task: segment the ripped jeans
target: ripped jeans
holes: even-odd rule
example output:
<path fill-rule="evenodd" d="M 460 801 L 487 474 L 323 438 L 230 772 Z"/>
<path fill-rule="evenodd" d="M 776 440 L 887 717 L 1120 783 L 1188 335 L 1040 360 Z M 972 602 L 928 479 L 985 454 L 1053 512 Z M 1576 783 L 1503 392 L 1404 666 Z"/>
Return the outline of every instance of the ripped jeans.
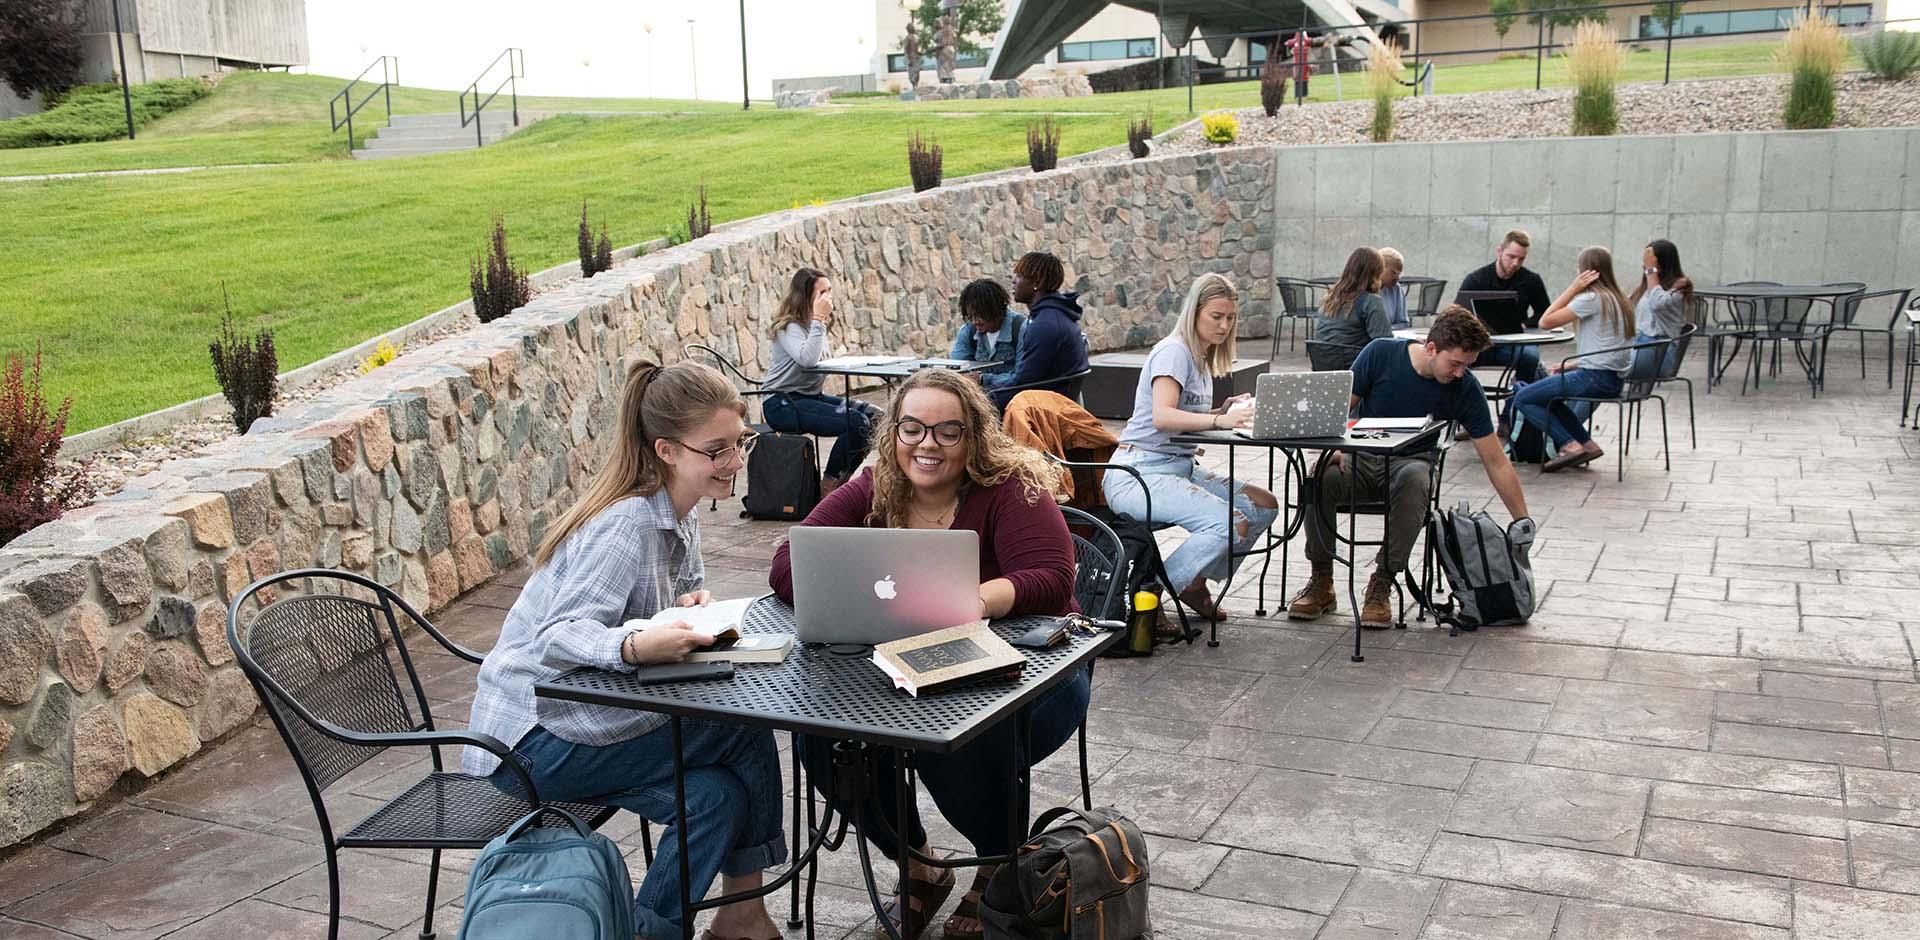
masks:
<path fill-rule="evenodd" d="M 1278 509 L 1256 506 L 1246 495 L 1246 484 L 1240 484 L 1231 494 L 1233 507 L 1231 528 L 1227 519 L 1228 484 L 1224 477 L 1199 467 L 1192 457 L 1160 454 L 1125 447 L 1114 454 L 1114 462 L 1128 464 L 1143 474 L 1153 507 L 1150 521 L 1146 497 L 1133 475 L 1110 470 L 1103 475 L 1103 490 L 1110 509 L 1154 525 L 1171 524 L 1185 529 L 1190 537 L 1164 560 L 1172 591 L 1183 590 L 1201 576 L 1222 581 L 1245 559 L 1228 555 L 1243 552 L 1255 546 L 1278 515 Z"/>

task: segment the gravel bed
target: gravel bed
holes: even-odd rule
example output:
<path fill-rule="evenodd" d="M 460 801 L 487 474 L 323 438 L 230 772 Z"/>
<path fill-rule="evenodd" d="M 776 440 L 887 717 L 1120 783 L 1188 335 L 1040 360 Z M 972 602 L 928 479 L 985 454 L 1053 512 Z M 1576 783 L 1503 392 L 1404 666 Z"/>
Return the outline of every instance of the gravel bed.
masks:
<path fill-rule="evenodd" d="M 1785 81 L 1783 76 L 1756 77 L 1622 85 L 1616 90 L 1622 135 L 1780 130 Z M 1571 120 L 1572 89 L 1546 89 L 1404 98 L 1395 102 L 1395 141 L 1426 141 L 1533 138 L 1567 136 Z M 1371 101 L 1349 101 L 1283 107 L 1273 119 L 1257 108 L 1237 111 L 1240 145 L 1310 145 L 1366 142 L 1372 111 Z M 1920 80 L 1887 83 L 1859 74 L 1842 77 L 1838 84 L 1836 127 L 1920 126 Z M 1191 152 L 1209 147 L 1197 128 L 1156 148 L 1159 153 Z"/>

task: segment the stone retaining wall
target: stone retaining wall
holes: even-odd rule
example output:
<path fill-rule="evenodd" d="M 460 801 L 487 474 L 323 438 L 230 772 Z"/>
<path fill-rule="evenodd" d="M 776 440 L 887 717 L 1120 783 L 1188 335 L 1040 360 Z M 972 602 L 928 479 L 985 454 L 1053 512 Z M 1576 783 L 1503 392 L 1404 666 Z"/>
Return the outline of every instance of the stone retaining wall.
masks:
<path fill-rule="evenodd" d="M 317 564 L 367 574 L 429 613 L 525 558 L 600 463 L 625 365 L 637 358 L 676 361 L 683 343 L 702 342 L 764 367 L 767 321 L 796 266 L 819 265 L 837 278 L 840 343 L 872 353 L 944 351 L 955 329 L 958 290 L 973 276 L 1005 277 L 1020 253 L 1043 248 L 1061 255 L 1088 311 L 1084 325 L 1094 349 L 1144 345 L 1164 334 L 1193 275 L 1209 269 L 1229 273 L 1244 287 L 1243 318 L 1260 323 L 1269 315 L 1275 172 L 1272 151 L 1244 150 L 1065 168 L 1035 176 L 1000 177 L 876 201 L 791 211 L 748 221 L 547 293 L 511 316 L 407 354 L 197 458 L 172 462 L 117 494 L 0 548 L 0 846 L 10 845 L 176 764 L 248 720 L 257 704 L 224 638 L 226 604 L 246 583 L 275 572 Z"/>

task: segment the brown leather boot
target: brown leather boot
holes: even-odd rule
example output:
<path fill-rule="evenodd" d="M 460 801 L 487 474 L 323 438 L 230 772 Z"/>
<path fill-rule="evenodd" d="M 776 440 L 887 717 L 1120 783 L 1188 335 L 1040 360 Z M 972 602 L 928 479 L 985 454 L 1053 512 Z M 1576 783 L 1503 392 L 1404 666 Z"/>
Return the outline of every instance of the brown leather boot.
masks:
<path fill-rule="evenodd" d="M 1393 605 L 1394 595 L 1392 575 L 1377 569 L 1369 578 L 1363 599 L 1360 621 L 1361 626 L 1370 629 L 1386 629 L 1392 627 L 1395 619 Z"/>
<path fill-rule="evenodd" d="M 1325 566 L 1314 565 L 1308 585 L 1295 595 L 1289 603 L 1287 610 L 1288 620 L 1311 621 L 1338 608 L 1332 580 L 1332 569 L 1330 561 Z"/>

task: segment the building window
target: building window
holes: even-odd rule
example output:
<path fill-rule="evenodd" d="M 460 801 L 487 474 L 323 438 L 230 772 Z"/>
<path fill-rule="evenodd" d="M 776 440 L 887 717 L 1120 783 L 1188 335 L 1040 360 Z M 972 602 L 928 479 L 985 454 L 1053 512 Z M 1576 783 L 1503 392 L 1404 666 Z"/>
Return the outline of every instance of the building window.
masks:
<path fill-rule="evenodd" d="M 1153 58 L 1157 55 L 1156 38 L 1145 38 L 1070 42 L 1059 44 L 1058 61 L 1063 63 L 1146 58 Z"/>
<path fill-rule="evenodd" d="M 989 47 L 974 53 L 955 53 L 955 68 L 982 68 L 986 66 L 991 51 Z M 887 56 L 886 64 L 888 73 L 903 73 L 907 71 L 906 56 L 902 53 L 894 53 Z M 937 71 L 937 55 L 932 53 L 922 54 L 921 71 Z"/>
<path fill-rule="evenodd" d="M 1703 36 L 1790 29 L 1797 15 L 1803 11 L 1803 7 L 1775 7 L 1771 8 L 1708 12 L 1682 12 L 1672 33 L 1676 36 Z M 1871 18 L 1872 8 L 1870 4 L 1851 4 L 1829 9 L 1839 27 L 1864 26 Z M 1638 17 L 1638 37 L 1642 39 L 1664 38 L 1667 34 L 1664 22 L 1656 16 L 1643 14 Z"/>

